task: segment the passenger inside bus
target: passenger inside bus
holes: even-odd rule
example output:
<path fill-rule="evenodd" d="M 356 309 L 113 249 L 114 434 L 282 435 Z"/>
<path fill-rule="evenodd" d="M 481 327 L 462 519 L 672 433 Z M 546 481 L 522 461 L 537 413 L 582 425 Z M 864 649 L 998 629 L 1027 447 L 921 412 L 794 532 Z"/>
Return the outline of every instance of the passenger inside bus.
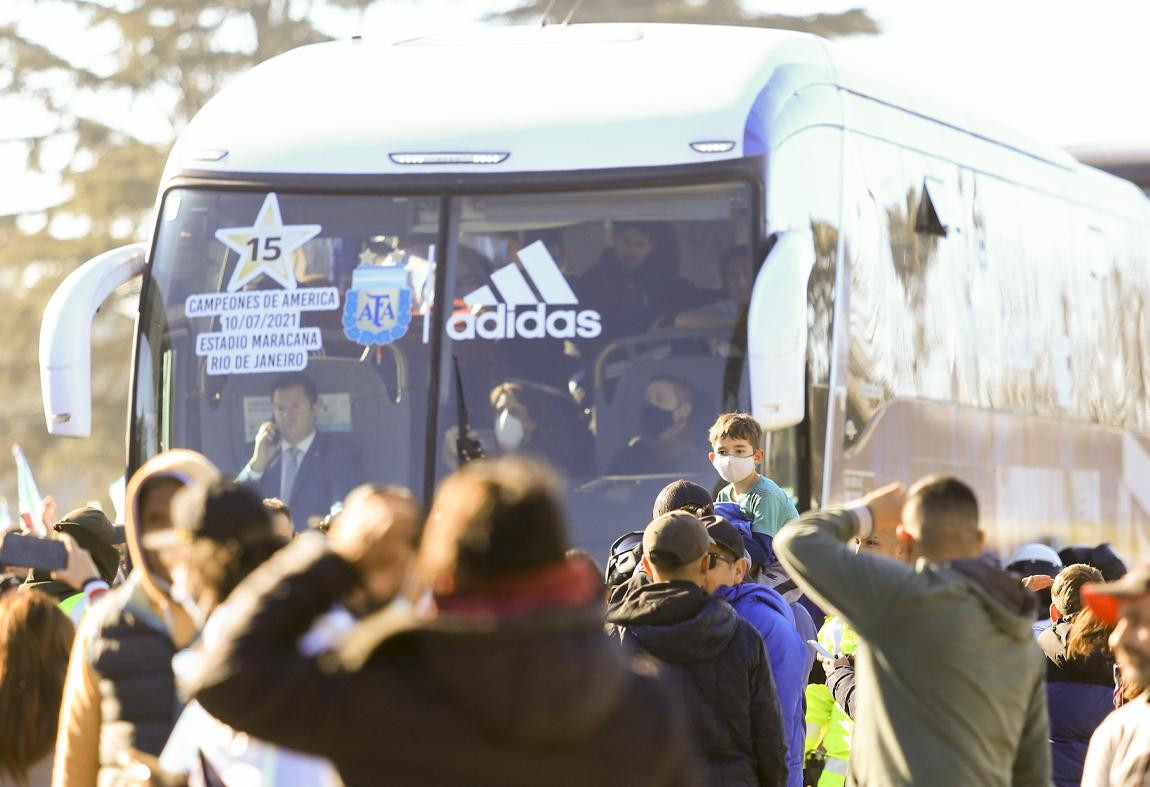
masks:
<path fill-rule="evenodd" d="M 670 225 L 653 222 L 615 222 L 610 246 L 604 250 L 598 262 L 581 277 L 577 288 L 581 301 L 592 302 L 616 336 L 640 334 L 657 327 L 670 325 L 676 314 L 700 302 L 701 291 L 680 275 L 678 245 Z"/>
<path fill-rule="evenodd" d="M 749 302 L 754 281 L 749 246 L 742 244 L 727 249 L 719 258 L 719 273 L 722 287 L 716 293 L 717 299 L 706 305 L 679 313 L 673 322 L 676 328 L 695 330 L 704 329 L 734 329 L 738 323 L 745 320 L 747 306 Z"/>
<path fill-rule="evenodd" d="M 508 380 L 491 391 L 490 404 L 495 411 L 494 434 L 499 453 L 517 452 L 545 458 L 570 477 L 579 478 L 586 476 L 591 471 L 592 449 L 592 436 L 580 410 L 566 391 L 526 380 Z"/>
<path fill-rule="evenodd" d="M 645 401 L 639 416 L 639 430 L 610 462 L 609 473 L 613 475 L 633 475 L 677 472 L 691 474 L 713 475 L 707 458 L 706 443 L 707 429 L 715 414 L 714 404 L 688 383 L 670 376 L 653 378 L 645 389 Z"/>

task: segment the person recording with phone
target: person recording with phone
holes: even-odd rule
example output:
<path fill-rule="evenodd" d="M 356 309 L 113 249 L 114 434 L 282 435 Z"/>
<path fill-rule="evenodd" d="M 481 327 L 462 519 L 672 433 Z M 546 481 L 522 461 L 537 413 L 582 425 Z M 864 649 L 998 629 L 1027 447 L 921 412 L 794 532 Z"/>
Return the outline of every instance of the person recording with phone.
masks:
<path fill-rule="evenodd" d="M 311 517 L 321 518 L 331 512 L 332 507 L 363 481 L 360 459 L 354 444 L 342 436 L 327 432 L 316 432 L 316 421 L 321 409 L 316 385 L 307 375 L 296 372 L 277 377 L 272 388 L 273 421 L 264 422 L 257 432 L 251 459 L 236 478 L 237 482 L 251 485 L 266 498 L 277 498 L 285 502 L 294 513 L 294 525 L 297 531 L 305 530 Z"/>

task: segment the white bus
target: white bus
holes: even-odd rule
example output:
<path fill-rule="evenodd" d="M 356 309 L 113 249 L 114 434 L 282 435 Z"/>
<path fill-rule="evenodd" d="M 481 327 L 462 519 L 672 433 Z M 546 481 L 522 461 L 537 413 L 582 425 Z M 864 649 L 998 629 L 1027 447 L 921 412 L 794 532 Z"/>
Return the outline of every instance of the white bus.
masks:
<path fill-rule="evenodd" d="M 489 456 L 515 450 L 547 458 L 567 476 L 575 541 L 599 554 L 616 534 L 645 526 L 657 490 L 679 476 L 714 487 L 705 430 L 721 410 L 751 410 L 770 435 L 763 470 L 807 509 L 931 472 L 953 472 L 976 488 L 992 546 L 1002 553 L 1035 538 L 1059 544 L 1110 541 L 1123 556 L 1150 555 L 1150 397 L 1150 204 L 1136 188 L 932 96 L 915 95 L 851 70 L 820 38 L 779 31 L 672 25 L 579 25 L 495 29 L 386 43 L 358 40 L 309 46 L 272 59 L 233 81 L 194 118 L 172 151 L 159 191 L 152 239 L 96 257 L 67 277 L 44 315 L 40 352 L 46 418 L 51 433 L 81 437 L 90 432 L 88 327 L 100 300 L 130 277 L 143 275 L 129 421 L 129 473 L 158 450 L 200 449 L 228 474 L 242 472 L 283 374 L 305 374 L 318 389 L 317 429 L 341 449 L 300 476 L 329 478 L 319 501 L 288 500 L 307 511 L 336 502 L 339 479 L 404 485 L 427 498 L 456 461 L 463 392 L 469 426 Z"/>

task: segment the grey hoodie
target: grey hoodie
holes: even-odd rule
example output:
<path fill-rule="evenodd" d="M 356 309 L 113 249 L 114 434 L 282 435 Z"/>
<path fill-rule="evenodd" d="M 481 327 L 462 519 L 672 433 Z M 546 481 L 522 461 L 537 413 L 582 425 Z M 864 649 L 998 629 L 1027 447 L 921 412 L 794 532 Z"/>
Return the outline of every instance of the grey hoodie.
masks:
<path fill-rule="evenodd" d="M 1049 785 L 1051 776 L 1043 655 L 1031 635 L 1034 601 L 1016 580 L 988 563 L 972 559 L 939 565 L 922 560 L 913 566 L 873 554 L 855 554 L 845 544 L 857 531 L 857 519 L 850 511 L 822 511 L 809 513 L 781 529 L 773 545 L 791 576 L 821 606 L 842 616 L 861 638 L 856 658 L 857 710 L 848 783 L 867 785 L 918 785 L 944 786 Z"/>

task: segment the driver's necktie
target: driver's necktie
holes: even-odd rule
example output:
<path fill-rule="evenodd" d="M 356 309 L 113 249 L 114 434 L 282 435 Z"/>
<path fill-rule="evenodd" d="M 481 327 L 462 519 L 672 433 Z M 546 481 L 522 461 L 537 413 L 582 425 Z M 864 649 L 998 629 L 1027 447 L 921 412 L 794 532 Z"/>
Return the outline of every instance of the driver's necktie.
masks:
<path fill-rule="evenodd" d="M 282 488 L 280 497 L 286 503 L 290 503 L 292 493 L 299 467 L 300 450 L 296 447 L 290 445 L 285 447 L 283 460 L 284 464 Z"/>

